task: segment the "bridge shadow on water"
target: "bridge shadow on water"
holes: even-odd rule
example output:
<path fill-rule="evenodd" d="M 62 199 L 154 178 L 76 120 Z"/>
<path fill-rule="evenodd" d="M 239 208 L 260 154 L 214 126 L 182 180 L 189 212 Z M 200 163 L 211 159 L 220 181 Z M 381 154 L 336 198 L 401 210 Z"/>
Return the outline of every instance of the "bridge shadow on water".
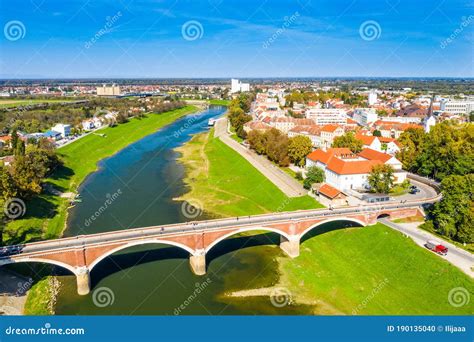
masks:
<path fill-rule="evenodd" d="M 117 254 L 112 254 L 98 264 L 91 272 L 91 277 L 92 287 L 108 276 L 135 266 L 159 261 L 170 260 L 181 260 L 187 262 L 189 258 L 189 253 L 178 247 L 171 247 L 165 244 L 153 245 L 150 244 L 138 247 L 132 247 L 127 251 L 122 251 Z M 279 234 L 271 232 L 263 232 L 256 230 L 257 231 L 237 234 L 226 239 L 220 242 L 209 251 L 206 255 L 206 262 L 207 266 L 220 257 L 230 253 L 249 248 L 261 246 L 278 246 L 280 242 L 280 238 Z M 348 228 L 363 227 L 353 221 L 340 221 L 330 222 L 316 227 L 303 236 L 300 243 L 323 234 L 330 232 Z"/>

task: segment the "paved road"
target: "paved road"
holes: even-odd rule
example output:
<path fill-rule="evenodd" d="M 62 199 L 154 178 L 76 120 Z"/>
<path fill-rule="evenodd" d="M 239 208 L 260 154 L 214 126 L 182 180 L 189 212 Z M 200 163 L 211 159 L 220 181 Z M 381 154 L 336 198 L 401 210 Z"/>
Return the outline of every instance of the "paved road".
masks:
<path fill-rule="evenodd" d="M 447 256 L 443 256 L 435 254 L 444 259 L 460 269 L 465 273 L 471 277 L 474 277 L 474 272 L 472 268 L 474 267 L 474 256 L 468 252 L 442 239 L 442 244 L 449 248 Z M 408 236 L 414 240 L 414 242 L 423 247 L 427 240 L 432 240 L 441 241 L 439 238 L 427 232 L 416 227 L 416 224 L 397 224 L 385 218 L 383 218 L 378 221 Z"/>
<path fill-rule="evenodd" d="M 0 257 L 0 265 L 11 263 L 10 257 L 17 256 L 22 258 L 36 256 L 48 252 L 94 245 L 106 245 L 121 242 L 127 242 L 152 238 L 168 237 L 191 233 L 196 234 L 218 230 L 233 229 L 236 225 L 253 227 L 273 223 L 286 223 L 293 220 L 301 220 L 319 217 L 323 218 L 344 217 L 349 214 L 363 214 L 378 213 L 382 210 L 392 210 L 418 207 L 425 203 L 432 203 L 440 200 L 440 195 L 435 197 L 421 200 L 414 200 L 403 203 L 388 202 L 383 205 L 377 204 L 330 209 L 299 210 L 291 212 L 280 212 L 268 214 L 208 220 L 148 227 L 77 236 L 29 243 L 22 245 L 4 247 L 4 257 Z"/>
<path fill-rule="evenodd" d="M 215 126 L 215 136 L 219 137 L 222 142 L 223 142 L 238 153 L 248 161 L 259 171 L 281 190 L 284 193 L 289 197 L 298 197 L 307 194 L 307 192 L 299 182 L 276 166 L 265 157 L 257 155 L 234 140 L 229 135 L 227 129 L 227 118 L 222 118 L 217 120 Z"/>

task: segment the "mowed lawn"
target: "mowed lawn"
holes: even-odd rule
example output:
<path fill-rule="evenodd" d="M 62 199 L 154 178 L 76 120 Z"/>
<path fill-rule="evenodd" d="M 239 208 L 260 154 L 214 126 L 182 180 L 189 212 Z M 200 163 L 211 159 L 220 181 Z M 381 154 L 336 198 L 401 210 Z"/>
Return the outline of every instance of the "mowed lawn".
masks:
<path fill-rule="evenodd" d="M 58 150 L 65 166 L 57 170 L 47 181 L 63 192 L 74 192 L 86 177 L 97 169 L 97 163 L 101 160 L 110 156 L 136 141 L 156 131 L 166 125 L 187 114 L 196 111 L 197 107 L 187 106 L 179 109 L 159 114 L 149 114 L 145 117 L 140 119 L 131 119 L 129 122 L 97 131 L 97 134 L 105 134 L 105 138 L 95 134 L 90 134 Z M 8 243 L 20 243 L 34 240 L 56 238 L 60 236 L 65 226 L 68 200 L 51 194 L 44 193 L 36 198 L 26 203 L 27 209 L 26 215 L 22 218 L 9 222 L 4 231 L 4 241 Z"/>
<path fill-rule="evenodd" d="M 316 314 L 330 314 L 425 315 L 466 315 L 474 313 L 474 281 L 456 268 L 431 252 L 416 245 L 412 240 L 381 224 L 368 227 L 336 230 L 309 238 L 302 243 L 300 256 L 294 259 L 281 258 L 281 285 L 288 288 L 296 300 L 314 304 Z M 470 295 L 470 302 L 457 308 L 448 302 L 449 291 L 456 288 L 464 288 Z"/>
<path fill-rule="evenodd" d="M 187 175 L 185 181 L 189 187 L 190 191 L 179 199 L 202 205 L 205 211 L 216 216 L 242 216 L 272 212 L 316 208 L 323 207 L 318 202 L 309 196 L 305 196 L 294 198 L 289 198 L 246 160 L 218 139 L 213 137 L 213 132 L 197 135 L 190 141 L 178 150 L 183 154 L 180 159 L 186 166 Z"/>

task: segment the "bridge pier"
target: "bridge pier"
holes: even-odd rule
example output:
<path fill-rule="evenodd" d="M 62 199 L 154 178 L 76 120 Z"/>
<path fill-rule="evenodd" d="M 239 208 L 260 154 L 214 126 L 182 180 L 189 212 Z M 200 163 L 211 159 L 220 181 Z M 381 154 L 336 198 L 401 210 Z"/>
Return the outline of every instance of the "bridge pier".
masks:
<path fill-rule="evenodd" d="M 280 247 L 289 257 L 294 258 L 299 256 L 300 252 L 300 238 L 296 235 L 292 235 L 289 240 L 285 237 L 281 235 L 280 238 Z"/>
<path fill-rule="evenodd" d="M 190 267 L 194 274 L 198 275 L 202 275 L 206 274 L 206 265 L 205 252 L 204 250 L 200 250 L 194 255 L 190 255 Z"/>
<path fill-rule="evenodd" d="M 87 267 L 79 267 L 76 273 L 77 287 L 77 291 L 79 295 L 87 295 L 90 291 L 90 273 Z"/>

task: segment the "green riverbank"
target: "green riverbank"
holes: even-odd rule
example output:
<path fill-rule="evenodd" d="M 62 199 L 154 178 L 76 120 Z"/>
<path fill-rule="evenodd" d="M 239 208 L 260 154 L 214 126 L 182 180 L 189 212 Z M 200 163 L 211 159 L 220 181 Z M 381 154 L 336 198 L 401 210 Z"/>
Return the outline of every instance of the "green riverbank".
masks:
<path fill-rule="evenodd" d="M 357 314 L 361 315 L 432 314 L 463 315 L 473 313 L 472 302 L 457 308 L 449 303 L 449 292 L 455 288 L 462 288 L 472 295 L 474 291 L 474 281 L 452 265 L 418 246 L 411 240 L 381 224 L 368 227 L 339 229 L 347 226 L 349 222 L 333 222 L 315 229 L 302 239 L 300 257 L 292 259 L 276 252 L 279 275 L 278 281 L 271 287 L 249 289 L 228 294 L 230 300 L 242 300 L 246 297 L 266 296 L 276 290 L 288 297 L 287 302 L 311 307 L 314 314 Z M 198 135 L 178 150 L 182 153 L 181 162 L 185 165 L 187 173 L 185 180 L 190 192 L 178 198 L 200 206 L 207 212 L 216 216 L 235 216 L 264 213 L 272 211 L 285 211 L 320 207 L 318 203 L 308 196 L 292 199 L 288 199 L 248 162 L 218 139 L 213 137 L 211 133 Z"/>
<path fill-rule="evenodd" d="M 53 173 L 46 181 L 48 183 L 63 194 L 74 193 L 87 176 L 98 169 L 97 162 L 116 153 L 132 143 L 150 134 L 180 118 L 197 110 L 196 106 L 187 106 L 179 109 L 159 114 L 148 114 L 142 118 L 132 118 L 129 122 L 100 130 L 97 134 L 92 133 L 58 150 L 64 165 Z M 65 229 L 69 199 L 63 196 L 49 193 L 44 193 L 26 204 L 27 210 L 23 218 L 7 223 L 4 232 L 4 241 L 10 243 L 19 243 L 60 237 Z M 44 277 L 35 283 L 29 292 L 25 308 L 25 314 L 45 314 L 50 312 L 51 300 L 45 291 L 48 287 L 49 277 Z M 46 269 L 44 273 L 39 275 L 49 274 Z"/>

